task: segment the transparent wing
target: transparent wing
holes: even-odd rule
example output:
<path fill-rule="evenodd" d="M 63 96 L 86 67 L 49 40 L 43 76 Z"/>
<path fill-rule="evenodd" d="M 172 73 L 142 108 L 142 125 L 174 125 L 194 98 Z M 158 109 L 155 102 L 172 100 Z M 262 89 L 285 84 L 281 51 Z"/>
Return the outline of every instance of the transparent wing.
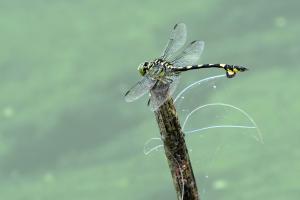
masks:
<path fill-rule="evenodd" d="M 197 63 L 203 51 L 204 47 L 204 42 L 202 41 L 193 41 L 193 42 L 189 44 L 183 52 L 177 56 L 176 57 L 171 63 L 175 66 L 182 66 L 193 65 Z"/>
<path fill-rule="evenodd" d="M 125 97 L 125 101 L 130 102 L 134 101 L 141 97 L 146 93 L 155 85 L 156 81 L 152 79 L 148 76 L 144 76 L 140 81 L 133 86 L 130 90 L 126 92 Z"/>
<path fill-rule="evenodd" d="M 186 26 L 184 23 L 180 23 L 175 25 L 172 31 L 168 42 L 161 56 L 162 59 L 165 60 L 170 60 L 170 59 L 179 49 L 183 47 L 186 41 L 187 33 Z"/>
<path fill-rule="evenodd" d="M 172 96 L 174 93 L 178 85 L 180 80 L 180 76 L 178 75 L 174 76 L 173 75 L 172 80 L 174 82 L 171 83 L 169 87 L 169 91 L 167 92 L 169 92 L 169 96 Z"/>
<path fill-rule="evenodd" d="M 150 95 L 149 105 L 152 111 L 154 111 L 158 109 L 168 98 L 172 96 L 179 82 L 179 76 L 173 76 L 168 78 L 171 82 L 170 84 L 166 84 L 162 83 L 157 84 L 151 91 L 151 97 Z"/>

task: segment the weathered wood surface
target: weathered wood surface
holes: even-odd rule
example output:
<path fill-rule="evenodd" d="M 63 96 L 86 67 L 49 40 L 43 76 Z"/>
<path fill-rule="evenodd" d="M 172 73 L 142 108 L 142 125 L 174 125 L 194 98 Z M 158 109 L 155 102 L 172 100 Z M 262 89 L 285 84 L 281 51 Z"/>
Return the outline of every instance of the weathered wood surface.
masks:
<path fill-rule="evenodd" d="M 163 140 L 165 152 L 171 172 L 178 199 L 191 200 L 199 200 L 200 198 L 198 192 L 196 183 L 191 164 L 183 133 L 181 128 L 176 110 L 172 98 L 169 98 L 166 102 L 155 111 L 156 120 L 159 127 L 162 140 Z"/>

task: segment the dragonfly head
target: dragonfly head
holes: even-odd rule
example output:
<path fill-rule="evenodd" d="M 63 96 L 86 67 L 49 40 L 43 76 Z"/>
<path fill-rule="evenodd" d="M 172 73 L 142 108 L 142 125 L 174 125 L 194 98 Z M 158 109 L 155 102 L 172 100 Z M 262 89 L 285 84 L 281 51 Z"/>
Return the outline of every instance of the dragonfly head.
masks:
<path fill-rule="evenodd" d="M 141 63 L 138 68 L 139 73 L 143 76 L 146 74 L 149 69 L 150 65 L 150 63 L 148 62 L 143 62 L 145 63 Z"/>

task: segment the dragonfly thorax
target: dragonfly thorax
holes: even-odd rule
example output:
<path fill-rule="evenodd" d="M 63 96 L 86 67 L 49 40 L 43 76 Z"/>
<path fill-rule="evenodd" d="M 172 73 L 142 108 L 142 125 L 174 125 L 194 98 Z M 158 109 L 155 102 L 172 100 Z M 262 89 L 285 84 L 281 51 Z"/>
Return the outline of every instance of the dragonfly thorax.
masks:
<path fill-rule="evenodd" d="M 156 65 L 156 66 L 164 68 L 167 68 L 173 65 L 169 62 L 162 59 L 157 59 L 152 62 Z"/>
<path fill-rule="evenodd" d="M 147 74 L 153 78 L 156 78 L 164 76 L 166 71 L 168 71 L 169 68 L 173 66 L 172 65 L 170 62 L 165 61 L 162 59 L 155 59 L 154 61 L 150 62 L 145 62 L 140 64 L 138 68 L 139 73 L 143 76 L 144 76 Z"/>

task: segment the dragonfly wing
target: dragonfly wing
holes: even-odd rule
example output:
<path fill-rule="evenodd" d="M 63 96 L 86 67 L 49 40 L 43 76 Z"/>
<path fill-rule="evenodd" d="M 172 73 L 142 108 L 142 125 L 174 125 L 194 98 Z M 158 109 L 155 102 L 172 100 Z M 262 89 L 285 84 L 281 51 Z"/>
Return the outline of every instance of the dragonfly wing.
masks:
<path fill-rule="evenodd" d="M 158 109 L 168 98 L 172 96 L 179 82 L 179 76 L 171 76 L 173 77 L 168 77 L 168 78 L 171 83 L 167 84 L 162 83 L 158 84 L 151 90 L 151 94 L 149 102 L 149 105 L 152 111 L 154 111 Z"/>
<path fill-rule="evenodd" d="M 194 41 L 190 43 L 182 53 L 177 56 L 176 57 L 171 63 L 175 66 L 180 67 L 188 66 L 189 65 L 193 65 L 197 63 L 203 51 L 204 47 L 204 42 L 202 41 Z"/>
<path fill-rule="evenodd" d="M 165 60 L 170 60 L 170 59 L 179 49 L 183 47 L 186 41 L 187 35 L 186 25 L 184 23 L 180 23 L 175 25 L 172 31 L 168 42 L 161 56 L 162 59 Z"/>
<path fill-rule="evenodd" d="M 172 96 L 174 93 L 179 83 L 180 78 L 181 77 L 177 75 L 172 77 L 172 82 L 169 87 L 169 96 Z"/>
<path fill-rule="evenodd" d="M 134 101 L 141 97 L 146 93 L 155 85 L 156 81 L 152 79 L 148 76 L 144 76 L 140 81 L 133 86 L 130 90 L 126 92 L 125 97 L 125 101 L 130 102 Z"/>

